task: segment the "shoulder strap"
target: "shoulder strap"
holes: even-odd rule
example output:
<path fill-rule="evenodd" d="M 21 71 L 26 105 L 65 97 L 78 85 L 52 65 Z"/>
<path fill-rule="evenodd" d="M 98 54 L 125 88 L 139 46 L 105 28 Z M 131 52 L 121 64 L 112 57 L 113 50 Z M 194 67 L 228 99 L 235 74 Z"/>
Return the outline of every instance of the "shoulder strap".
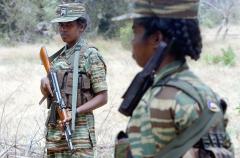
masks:
<path fill-rule="evenodd" d="M 73 131 L 75 130 L 75 126 L 76 114 L 77 101 L 78 79 L 78 71 L 79 61 L 81 46 L 79 45 L 77 45 L 75 49 L 73 65 L 73 74 L 72 91 L 72 119 L 71 123 L 72 121 L 72 125 L 71 127 Z"/>
<path fill-rule="evenodd" d="M 80 45 L 77 45 L 75 49 L 75 51 L 73 63 L 73 74 L 72 91 L 72 125 L 71 127 L 74 132 L 75 128 L 76 113 L 77 101 L 77 97 L 78 89 L 78 85 L 82 85 L 80 84 L 82 83 L 78 84 L 80 81 L 78 81 L 78 74 L 79 60 L 81 52 L 85 51 L 90 48 L 93 48 L 97 50 L 97 48 L 93 47 L 85 46 L 81 47 Z M 80 92 L 81 94 L 81 90 L 80 88 Z"/>
<path fill-rule="evenodd" d="M 88 48 L 93 48 L 97 50 L 98 52 L 98 48 L 94 46 L 89 45 Z"/>
<path fill-rule="evenodd" d="M 51 56 L 49 58 L 50 63 L 51 62 L 59 56 L 65 48 L 65 46 Z"/>
<path fill-rule="evenodd" d="M 155 156 L 155 158 L 167 158 L 180 157 L 190 149 L 193 145 L 197 143 L 203 135 L 207 133 L 208 130 L 214 123 L 223 118 L 223 115 L 221 111 L 215 112 L 211 111 L 206 105 L 208 103 L 204 103 L 204 100 L 200 94 L 198 93 L 196 88 L 191 84 L 185 81 L 178 79 L 169 79 L 169 80 L 164 83 L 165 82 L 160 82 L 156 84 L 153 88 L 159 86 L 167 86 L 174 87 L 181 90 L 193 98 L 202 108 L 202 113 L 198 119 L 189 127 L 179 135 L 171 142 L 164 148 L 158 153 Z"/>

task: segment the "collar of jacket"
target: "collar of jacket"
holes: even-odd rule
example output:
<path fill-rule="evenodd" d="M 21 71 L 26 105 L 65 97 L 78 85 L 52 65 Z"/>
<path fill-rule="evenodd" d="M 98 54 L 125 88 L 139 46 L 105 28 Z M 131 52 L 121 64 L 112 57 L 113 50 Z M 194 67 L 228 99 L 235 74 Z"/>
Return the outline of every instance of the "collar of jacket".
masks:
<path fill-rule="evenodd" d="M 177 72 L 179 72 L 186 69 L 189 69 L 189 67 L 185 60 L 176 60 L 178 61 L 174 61 L 169 64 L 168 64 L 162 68 L 156 73 L 154 77 L 154 81 L 153 85 L 155 85 L 159 80 L 164 79 L 164 78 L 173 74 Z"/>

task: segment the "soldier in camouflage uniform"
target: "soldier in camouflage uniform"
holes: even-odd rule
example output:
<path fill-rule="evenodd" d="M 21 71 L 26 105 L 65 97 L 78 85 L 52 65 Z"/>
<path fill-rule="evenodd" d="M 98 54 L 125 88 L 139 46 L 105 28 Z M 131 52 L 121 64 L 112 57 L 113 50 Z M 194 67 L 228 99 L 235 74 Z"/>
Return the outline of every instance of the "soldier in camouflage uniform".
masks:
<path fill-rule="evenodd" d="M 96 144 L 93 110 L 102 106 L 107 103 L 106 67 L 102 57 L 96 48 L 90 47 L 82 37 L 83 32 L 87 26 L 86 10 L 83 4 L 75 3 L 71 3 L 67 4 L 59 5 L 57 12 L 58 17 L 51 22 L 59 24 L 59 30 L 62 40 L 67 44 L 65 46 L 50 58 L 54 69 L 57 72 L 58 82 L 61 89 L 61 93 L 67 106 L 69 113 L 71 113 L 71 104 L 73 81 L 73 73 L 74 60 L 76 52 L 76 48 L 80 48 L 79 64 L 78 68 L 79 82 L 78 84 L 77 103 L 75 127 L 72 138 L 73 144 L 75 148 L 75 152 L 71 154 L 64 136 L 60 130 L 61 122 L 55 125 L 52 125 L 47 122 L 47 133 L 46 140 L 47 156 L 52 158 L 69 157 L 89 158 L 94 157 L 94 148 Z M 41 80 L 41 90 L 44 96 L 48 96 L 52 94 L 48 78 L 46 77 Z M 64 121 L 70 121 L 70 119 Z M 50 105 L 51 107 L 51 100 Z"/>
<path fill-rule="evenodd" d="M 154 77 L 154 82 L 144 95 L 134 111 L 129 121 L 126 132 L 127 136 L 122 133 L 118 135 L 118 139 L 116 143 L 115 153 L 115 157 L 120 158 L 130 157 L 139 158 L 150 158 L 154 157 L 166 147 L 171 142 L 179 138 L 177 137 L 187 129 L 201 116 L 203 109 L 207 108 L 211 111 L 218 111 L 222 110 L 224 114 L 226 109 L 226 105 L 222 99 L 220 108 L 220 100 L 217 94 L 213 91 L 189 70 L 186 58 L 188 56 L 195 60 L 199 59 L 202 47 L 199 25 L 197 18 L 198 4 L 198 0 L 135 0 L 131 6 L 133 10 L 130 13 L 114 18 L 114 20 L 119 20 L 132 19 L 133 23 L 132 30 L 133 30 L 132 49 L 133 57 L 139 66 L 144 67 L 161 42 L 168 44 L 173 38 L 175 39 L 171 49 L 165 56 Z M 223 157 L 233 157 L 231 150 L 232 146 L 228 135 L 223 126 L 223 119 L 217 122 L 205 135 L 208 145 L 202 137 L 191 149 L 189 149 L 183 157 L 187 158 L 210 157 L 222 158 Z M 181 157 L 183 155 L 174 155 L 175 158 Z M 195 99 L 200 97 L 202 99 Z"/>

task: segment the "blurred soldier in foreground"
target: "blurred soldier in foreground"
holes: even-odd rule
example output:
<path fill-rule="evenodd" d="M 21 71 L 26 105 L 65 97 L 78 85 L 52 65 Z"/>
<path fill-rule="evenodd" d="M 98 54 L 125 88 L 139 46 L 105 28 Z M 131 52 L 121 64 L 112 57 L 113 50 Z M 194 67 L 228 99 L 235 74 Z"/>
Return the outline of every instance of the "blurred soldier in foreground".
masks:
<path fill-rule="evenodd" d="M 198 0 L 136 0 L 131 3 L 132 11 L 129 13 L 112 19 L 118 21 L 118 20 L 133 19 L 132 29 L 133 33 L 132 46 L 132 55 L 138 65 L 144 68 L 135 78 L 123 97 L 123 101 L 119 109 L 121 113 L 131 117 L 126 132 L 120 132 L 117 137 L 115 152 L 115 157 L 120 158 L 150 158 L 154 157 L 163 158 L 177 158 L 181 157 L 188 158 L 230 158 L 234 157 L 231 141 L 226 131 L 226 125 L 224 120 L 224 116 L 227 106 L 225 102 L 210 88 L 199 79 L 194 73 L 190 71 L 187 63 L 186 56 L 197 61 L 200 57 L 202 46 L 202 41 L 197 17 L 198 9 Z"/>

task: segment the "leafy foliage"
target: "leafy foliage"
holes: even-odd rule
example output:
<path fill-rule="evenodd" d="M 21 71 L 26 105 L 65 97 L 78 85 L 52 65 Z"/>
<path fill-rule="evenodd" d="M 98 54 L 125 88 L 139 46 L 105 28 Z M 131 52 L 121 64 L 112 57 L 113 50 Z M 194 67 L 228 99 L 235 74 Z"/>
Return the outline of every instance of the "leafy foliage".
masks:
<path fill-rule="evenodd" d="M 226 49 L 223 48 L 221 49 L 222 53 L 221 55 L 217 55 L 207 54 L 204 59 L 205 59 L 205 61 L 209 64 L 222 64 L 226 66 L 235 66 L 236 62 L 236 58 L 237 58 L 235 53 L 233 49 L 230 46 Z"/>
<path fill-rule="evenodd" d="M 0 3 L 0 19 L 1 17 L 0 26 L 0 38 L 5 40 L 6 43 L 11 42 L 17 41 L 18 42 L 33 42 L 40 33 L 41 27 L 39 31 L 38 24 L 41 22 L 47 21 L 48 19 L 52 17 L 52 15 L 49 11 L 53 9 L 53 5 L 55 5 L 56 1 L 51 1 L 49 4 L 49 1 L 45 0 L 40 1 L 36 0 L 28 1 L 30 0 L 1 0 Z M 47 27 L 49 26 L 44 26 Z"/>
<path fill-rule="evenodd" d="M 112 21 L 111 19 L 116 16 L 118 16 L 126 12 L 127 8 L 127 2 L 126 4 L 125 0 L 96 0 L 98 1 L 93 0 L 89 0 L 87 4 L 88 4 L 88 12 L 90 16 L 92 23 L 92 25 L 95 31 L 95 33 L 99 34 L 106 38 L 109 38 L 117 36 L 119 32 L 119 30 L 124 24 L 125 23 L 117 22 L 117 23 Z"/>
<path fill-rule="evenodd" d="M 127 10 L 127 3 L 125 3 L 125 0 L 97 0 L 99 1 L 91 0 L 60 0 L 62 1 L 54 0 L 40 0 L 42 1 L 36 0 L 0 0 L 0 19 L 1 17 L 0 26 L 0 43 L 11 43 L 15 41 L 18 42 L 35 42 L 39 38 L 45 36 L 51 37 L 52 33 L 55 32 L 51 29 L 51 25 L 49 22 L 54 16 L 57 5 L 61 3 L 76 2 L 86 3 L 88 11 L 91 21 L 91 31 L 95 35 L 100 33 L 103 37 L 110 38 L 118 35 L 121 23 L 115 23 L 111 21 L 111 17 L 117 16 L 123 13 Z"/>

